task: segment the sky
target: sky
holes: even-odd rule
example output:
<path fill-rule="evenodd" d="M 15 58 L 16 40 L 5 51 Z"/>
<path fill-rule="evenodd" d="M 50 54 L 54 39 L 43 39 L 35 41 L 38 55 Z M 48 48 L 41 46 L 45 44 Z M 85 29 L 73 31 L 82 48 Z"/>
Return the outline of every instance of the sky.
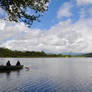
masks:
<path fill-rule="evenodd" d="M 48 53 L 70 53 L 74 52 L 79 53 L 87 53 L 92 52 L 92 0 L 51 0 L 49 6 L 48 11 L 44 13 L 44 15 L 40 17 L 40 22 L 35 21 L 31 27 L 32 28 L 28 28 L 24 23 L 16 23 L 3 20 L 2 17 L 5 16 L 5 12 L 0 8 L 0 47 L 3 47 L 8 48 L 12 50 L 17 50 L 24 51 L 22 50 L 35 51 L 44 51 Z"/>

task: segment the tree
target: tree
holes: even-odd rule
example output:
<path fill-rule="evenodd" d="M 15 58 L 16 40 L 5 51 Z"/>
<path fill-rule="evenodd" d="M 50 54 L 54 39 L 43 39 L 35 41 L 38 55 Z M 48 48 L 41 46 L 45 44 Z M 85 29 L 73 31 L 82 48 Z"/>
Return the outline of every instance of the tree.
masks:
<path fill-rule="evenodd" d="M 49 0 L 0 0 L 0 7 L 4 10 L 6 11 L 8 19 L 11 21 L 20 22 L 25 22 L 23 23 L 30 25 L 28 26 L 32 25 L 32 24 L 34 20 L 38 21 L 40 16 L 44 14 L 43 13 L 48 9 L 48 6 Z"/>

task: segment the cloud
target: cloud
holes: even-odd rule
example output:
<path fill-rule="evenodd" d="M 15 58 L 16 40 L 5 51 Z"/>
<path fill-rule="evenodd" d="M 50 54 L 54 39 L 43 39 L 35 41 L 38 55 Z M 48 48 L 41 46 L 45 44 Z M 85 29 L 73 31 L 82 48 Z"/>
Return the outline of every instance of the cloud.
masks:
<path fill-rule="evenodd" d="M 76 0 L 78 5 L 85 5 L 92 4 L 92 0 Z"/>
<path fill-rule="evenodd" d="M 87 18 L 84 17 L 88 14 L 87 13 L 88 11 L 89 15 L 92 15 L 92 10 L 90 7 L 87 11 L 85 8 L 80 8 L 80 19 L 78 20 L 74 23 L 71 21 L 73 20 L 68 18 L 66 21 L 60 21 L 55 25 L 54 25 L 48 30 L 34 29 L 30 29 L 23 23 L 19 23 L 11 22 L 3 20 L 0 20 L 0 47 L 5 47 L 14 50 L 19 50 L 24 51 L 22 50 L 37 51 L 43 51 L 41 50 L 48 52 L 58 53 L 67 52 L 92 52 L 92 19 L 91 17 Z M 71 3 L 64 3 L 59 10 L 57 14 L 57 17 L 60 18 L 64 16 L 64 17 L 68 17 L 72 16 L 71 9 L 73 6 L 72 7 Z M 79 0 L 82 2 L 85 0 Z M 76 1 L 79 2 L 78 0 Z M 86 0 L 85 2 L 87 2 Z M 79 12 L 78 10 L 77 12 Z"/>
<path fill-rule="evenodd" d="M 73 6 L 69 3 L 64 3 L 60 8 L 57 14 L 57 18 L 65 17 L 69 17 L 73 14 L 70 12 L 70 10 L 72 7 Z"/>
<path fill-rule="evenodd" d="M 90 15 L 91 17 L 92 15 L 92 8 L 89 8 L 88 12 Z"/>
<path fill-rule="evenodd" d="M 10 26 L 12 25 L 8 23 L 7 26 L 5 24 L 5 28 L 1 31 L 0 32 L 2 32 L 2 34 L 0 33 L 1 34 L 0 37 L 2 37 L 2 39 L 0 39 L 0 42 L 3 42 L 0 45 L 2 47 L 6 47 L 13 50 L 21 50 L 38 51 L 42 51 L 58 53 L 65 52 L 92 52 L 92 30 L 91 32 L 92 26 L 92 19 L 80 19 L 79 21 L 74 24 L 71 23 L 71 20 L 69 20 L 62 22 L 62 21 L 57 24 L 49 29 L 50 30 L 43 30 L 45 31 L 38 29 L 30 29 L 25 26 L 26 25 L 21 24 L 17 24 L 13 26 Z M 12 37 L 12 39 L 8 39 L 11 37 Z M 6 38 L 6 42 L 5 40 Z"/>
<path fill-rule="evenodd" d="M 7 42 L 6 41 L 15 37 L 26 30 L 26 28 L 24 24 L 22 23 L 16 23 L 3 20 L 0 20 L 0 44 Z"/>

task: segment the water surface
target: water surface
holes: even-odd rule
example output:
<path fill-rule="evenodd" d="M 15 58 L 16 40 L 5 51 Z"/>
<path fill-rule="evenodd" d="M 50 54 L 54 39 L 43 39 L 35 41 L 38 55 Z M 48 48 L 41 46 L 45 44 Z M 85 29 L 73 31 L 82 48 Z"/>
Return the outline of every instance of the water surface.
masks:
<path fill-rule="evenodd" d="M 10 60 L 12 64 L 16 64 L 16 61 L 18 60 L 22 61 L 20 62 L 31 69 L 29 71 L 25 69 L 24 69 L 20 71 L 5 73 L 0 73 L 0 92 L 92 92 L 92 59 L 90 58 L 10 58 L 1 58 L 0 60 L 0 64 L 4 64 L 9 60 Z"/>

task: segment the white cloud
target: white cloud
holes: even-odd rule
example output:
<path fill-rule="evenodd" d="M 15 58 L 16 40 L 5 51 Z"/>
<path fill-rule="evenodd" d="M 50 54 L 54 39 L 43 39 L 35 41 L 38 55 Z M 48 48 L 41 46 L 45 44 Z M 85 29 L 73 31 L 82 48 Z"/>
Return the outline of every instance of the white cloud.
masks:
<path fill-rule="evenodd" d="M 92 0 L 76 0 L 78 5 L 83 5 L 92 4 Z"/>
<path fill-rule="evenodd" d="M 80 19 L 83 19 L 88 17 L 92 18 L 92 7 L 86 8 L 82 7 L 84 8 L 80 8 L 79 15 L 80 15 Z"/>
<path fill-rule="evenodd" d="M 89 8 L 88 12 L 92 17 L 92 8 Z"/>
<path fill-rule="evenodd" d="M 14 38 L 15 37 L 26 30 L 26 28 L 24 24 L 22 23 L 16 23 L 2 20 L 0 20 L 0 44 L 4 43 L 5 42 L 10 39 Z"/>
<path fill-rule="evenodd" d="M 43 50 L 47 52 L 53 52 L 57 53 L 64 52 L 92 52 L 92 30 L 91 32 L 92 26 L 92 19 L 82 19 L 80 20 L 74 24 L 71 23 L 71 20 L 68 20 L 64 22 L 60 22 L 56 25 L 52 27 L 48 30 L 43 31 L 39 29 L 34 29 L 30 30 L 29 28 L 25 27 L 25 25 L 21 24 L 17 24 L 14 26 L 10 26 L 12 25 L 8 23 L 6 27 L 6 24 L 4 28 L 1 32 L 0 30 L 0 42 L 3 42 L 0 45 L 2 47 L 6 47 L 13 50 L 26 50 L 35 51 L 39 51 Z M 13 39 L 8 39 L 11 37 L 13 37 Z"/>
<path fill-rule="evenodd" d="M 80 11 L 80 18 L 85 18 L 87 14 L 85 9 L 83 8 L 81 8 Z"/>
<path fill-rule="evenodd" d="M 87 12 L 86 11 L 83 7 L 80 12 L 80 19 L 74 24 L 71 23 L 71 20 L 69 20 L 62 22 L 62 21 L 57 24 L 53 26 L 48 30 L 34 29 L 30 29 L 27 27 L 22 23 L 17 23 L 1 20 L 0 21 L 0 47 L 6 47 L 13 50 L 24 50 L 37 51 L 41 51 L 43 50 L 47 52 L 53 52 L 57 53 L 64 52 L 92 52 L 92 19 L 90 18 L 84 19 L 84 16 L 85 18 Z M 72 13 L 70 11 L 72 7 L 71 3 L 64 3 L 64 4 L 60 9 L 58 12 L 57 17 L 59 18 L 64 17 L 62 16 L 68 17 L 72 16 Z M 83 2 L 83 4 L 91 3 L 91 1 L 89 0 L 77 0 L 77 2 L 80 6 Z M 92 13 L 92 9 L 90 8 L 88 12 L 89 12 L 90 16 Z"/>
<path fill-rule="evenodd" d="M 70 12 L 70 10 L 72 6 L 70 3 L 64 3 L 63 6 L 61 6 L 57 14 L 57 18 L 60 18 L 66 16 L 64 17 L 69 17 L 73 14 Z"/>

